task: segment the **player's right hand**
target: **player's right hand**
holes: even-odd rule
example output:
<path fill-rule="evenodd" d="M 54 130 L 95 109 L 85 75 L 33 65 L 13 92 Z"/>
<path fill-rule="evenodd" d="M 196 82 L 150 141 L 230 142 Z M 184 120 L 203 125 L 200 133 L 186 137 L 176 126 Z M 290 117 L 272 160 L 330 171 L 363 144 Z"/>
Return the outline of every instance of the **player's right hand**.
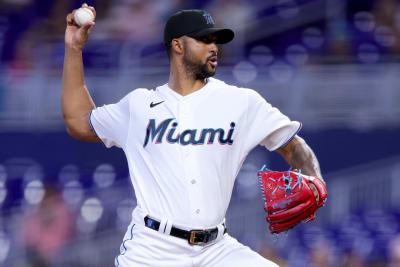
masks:
<path fill-rule="evenodd" d="M 95 23 L 93 22 L 88 22 L 83 25 L 84 26 L 79 27 L 79 26 L 74 20 L 74 14 L 76 11 L 76 9 L 67 15 L 66 20 L 67 23 L 65 35 L 65 41 L 66 47 L 71 48 L 75 50 L 82 50 Z M 96 17 L 96 13 L 95 9 L 91 6 L 88 6 L 86 3 L 81 6 L 83 7 L 90 8 L 94 15 L 94 17 Z"/>

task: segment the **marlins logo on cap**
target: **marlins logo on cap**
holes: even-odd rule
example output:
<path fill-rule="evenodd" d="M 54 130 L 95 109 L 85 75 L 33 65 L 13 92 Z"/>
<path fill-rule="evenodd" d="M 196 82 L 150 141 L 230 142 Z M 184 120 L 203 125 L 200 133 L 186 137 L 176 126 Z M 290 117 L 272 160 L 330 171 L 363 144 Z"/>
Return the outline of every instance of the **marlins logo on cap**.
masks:
<path fill-rule="evenodd" d="M 209 24 L 215 24 L 213 19 L 209 13 L 205 12 L 204 11 L 203 16 L 206 20 L 206 23 Z"/>

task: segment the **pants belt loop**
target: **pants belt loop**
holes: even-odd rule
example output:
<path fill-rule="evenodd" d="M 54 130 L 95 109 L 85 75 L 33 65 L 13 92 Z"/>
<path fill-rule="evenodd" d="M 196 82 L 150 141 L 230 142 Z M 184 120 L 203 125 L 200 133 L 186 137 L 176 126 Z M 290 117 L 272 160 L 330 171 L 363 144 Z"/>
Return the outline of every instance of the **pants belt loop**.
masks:
<path fill-rule="evenodd" d="M 220 240 L 224 234 L 225 227 L 221 224 L 218 224 L 217 226 L 218 230 L 218 234 L 216 240 Z"/>
<path fill-rule="evenodd" d="M 166 226 L 164 234 L 165 233 L 166 235 L 170 235 L 171 230 L 172 226 L 172 222 L 167 220 L 166 222 Z"/>
<path fill-rule="evenodd" d="M 158 232 L 163 233 L 165 233 L 165 231 L 167 224 L 166 226 L 167 222 L 167 219 L 164 218 L 160 220 L 160 226 L 158 230 Z"/>

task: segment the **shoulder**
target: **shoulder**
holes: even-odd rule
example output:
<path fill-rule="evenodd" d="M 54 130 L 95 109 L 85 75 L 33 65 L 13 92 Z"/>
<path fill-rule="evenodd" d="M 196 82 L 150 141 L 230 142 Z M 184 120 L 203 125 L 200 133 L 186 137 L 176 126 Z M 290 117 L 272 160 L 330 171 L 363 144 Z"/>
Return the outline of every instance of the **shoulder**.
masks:
<path fill-rule="evenodd" d="M 136 88 L 138 89 L 135 89 L 130 92 L 121 99 L 122 102 L 128 102 L 130 103 L 135 102 L 139 102 L 149 98 L 153 93 L 154 95 L 154 89 L 140 88 Z"/>
<path fill-rule="evenodd" d="M 239 87 L 232 85 L 228 84 L 225 82 L 221 80 L 214 78 L 208 78 L 208 82 L 209 82 L 211 87 L 214 88 L 216 88 L 220 90 L 235 90 L 239 88 Z"/>
<path fill-rule="evenodd" d="M 146 97 L 154 93 L 154 89 L 140 88 L 138 88 L 131 91 L 131 92 L 127 94 L 127 97 Z"/>
<path fill-rule="evenodd" d="M 214 88 L 218 89 L 218 92 L 223 93 L 227 93 L 231 96 L 243 97 L 255 99 L 263 99 L 262 97 L 256 90 L 248 88 L 240 87 L 233 85 L 227 83 L 221 80 L 214 78 L 209 78 L 211 83 Z"/>

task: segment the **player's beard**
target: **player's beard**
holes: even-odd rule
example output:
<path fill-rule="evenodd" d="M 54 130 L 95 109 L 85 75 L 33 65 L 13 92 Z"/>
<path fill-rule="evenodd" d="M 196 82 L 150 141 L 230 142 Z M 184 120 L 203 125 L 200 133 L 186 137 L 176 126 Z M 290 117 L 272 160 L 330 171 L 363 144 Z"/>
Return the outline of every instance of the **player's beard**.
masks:
<path fill-rule="evenodd" d="M 208 66 L 208 62 L 212 56 L 216 56 L 214 55 L 210 56 L 207 58 L 205 63 L 200 62 L 193 57 L 193 55 L 186 44 L 185 50 L 182 61 L 186 71 L 190 76 L 194 77 L 195 80 L 203 80 L 210 77 L 214 76 L 216 71 L 216 68 L 211 68 Z"/>

